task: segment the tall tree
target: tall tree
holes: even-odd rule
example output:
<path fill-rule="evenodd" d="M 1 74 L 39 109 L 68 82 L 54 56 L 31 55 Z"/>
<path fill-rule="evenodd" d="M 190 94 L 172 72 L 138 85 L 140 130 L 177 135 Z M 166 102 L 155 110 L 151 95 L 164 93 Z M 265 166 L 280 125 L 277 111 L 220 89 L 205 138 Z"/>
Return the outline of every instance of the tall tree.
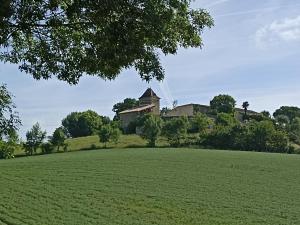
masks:
<path fill-rule="evenodd" d="M 249 101 L 245 101 L 244 103 L 243 101 L 242 107 L 244 110 L 244 115 L 246 118 L 247 114 L 248 108 L 250 106 L 248 102 Z"/>
<path fill-rule="evenodd" d="M 300 108 L 293 106 L 283 106 L 281 107 L 274 112 L 273 115 L 275 118 L 279 116 L 279 115 L 283 115 L 288 117 L 291 122 L 294 118 L 299 117 L 300 117 Z"/>
<path fill-rule="evenodd" d="M 219 96 L 215 96 L 210 102 L 210 106 L 212 110 L 216 113 L 234 113 L 236 102 L 233 97 L 232 97 L 229 95 L 217 95 Z"/>
<path fill-rule="evenodd" d="M 162 119 L 158 116 L 153 115 L 149 115 L 144 122 L 142 129 L 141 137 L 147 140 L 148 142 L 149 147 L 155 147 L 157 139 L 161 133 L 162 125 Z"/>
<path fill-rule="evenodd" d="M 36 79 L 47 79 L 53 76 L 75 85 L 83 74 L 96 75 L 104 79 L 114 79 L 124 69 L 134 67 L 143 79 L 148 81 L 154 78 L 161 81 L 164 77 L 164 70 L 160 64 L 159 53 L 167 54 L 176 54 L 179 47 L 203 47 L 201 35 L 205 28 L 213 26 L 213 20 L 207 11 L 200 9 L 191 9 L 191 0 L 154 1 L 150 0 L 116 0 L 112 1 L 102 0 L 88 0 L 84 1 L 74 0 L 0 0 L 0 49 L 1 53 L 0 60 L 19 65 L 20 70 L 30 74 Z"/>

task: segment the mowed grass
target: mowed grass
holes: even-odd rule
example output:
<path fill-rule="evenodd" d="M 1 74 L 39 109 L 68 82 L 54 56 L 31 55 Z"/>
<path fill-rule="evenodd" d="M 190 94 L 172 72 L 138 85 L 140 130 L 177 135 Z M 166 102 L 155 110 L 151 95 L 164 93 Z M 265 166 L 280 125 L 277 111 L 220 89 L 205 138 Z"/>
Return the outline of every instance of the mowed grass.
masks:
<path fill-rule="evenodd" d="M 0 224 L 17 225 L 111 225 L 136 225 L 147 224 L 174 225 L 178 224 L 185 225 L 201 224 L 206 225 L 289 225 L 300 225 L 300 157 L 296 155 L 273 154 L 204 150 L 180 149 L 139 149 L 120 149 L 85 151 L 22 158 L 0 161 Z"/>

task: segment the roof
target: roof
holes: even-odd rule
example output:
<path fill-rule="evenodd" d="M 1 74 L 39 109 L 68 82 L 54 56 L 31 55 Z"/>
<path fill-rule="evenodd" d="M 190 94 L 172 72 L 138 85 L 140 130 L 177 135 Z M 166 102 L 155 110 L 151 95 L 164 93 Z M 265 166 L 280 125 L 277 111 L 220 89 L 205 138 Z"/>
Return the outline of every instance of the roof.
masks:
<path fill-rule="evenodd" d="M 120 114 L 130 113 L 135 112 L 139 112 L 149 109 L 153 108 L 156 106 L 153 104 L 149 105 L 144 106 L 131 109 L 120 112 Z"/>
<path fill-rule="evenodd" d="M 149 97 L 155 97 L 159 98 L 154 91 L 150 88 L 149 87 L 139 99 Z"/>

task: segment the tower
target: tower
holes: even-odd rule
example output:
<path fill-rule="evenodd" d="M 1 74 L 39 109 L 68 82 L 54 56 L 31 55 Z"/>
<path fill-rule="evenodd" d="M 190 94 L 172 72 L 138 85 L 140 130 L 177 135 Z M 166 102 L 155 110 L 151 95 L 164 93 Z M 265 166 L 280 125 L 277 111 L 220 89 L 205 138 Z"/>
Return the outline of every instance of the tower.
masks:
<path fill-rule="evenodd" d="M 141 107 L 153 104 L 154 106 L 152 113 L 155 115 L 160 115 L 160 99 L 156 94 L 151 88 L 148 88 L 144 93 L 139 99 L 139 104 Z"/>

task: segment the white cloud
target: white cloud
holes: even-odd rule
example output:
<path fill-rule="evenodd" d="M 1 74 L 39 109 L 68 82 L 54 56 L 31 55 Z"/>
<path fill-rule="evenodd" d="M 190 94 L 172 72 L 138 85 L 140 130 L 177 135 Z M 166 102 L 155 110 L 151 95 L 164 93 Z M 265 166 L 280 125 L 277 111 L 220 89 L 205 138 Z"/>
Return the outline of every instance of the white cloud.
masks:
<path fill-rule="evenodd" d="M 300 16 L 293 18 L 288 18 L 279 21 L 277 20 L 268 25 L 261 28 L 256 32 L 256 43 L 258 47 L 265 47 L 271 44 L 278 42 L 283 42 L 281 41 L 287 42 L 300 41 Z"/>

